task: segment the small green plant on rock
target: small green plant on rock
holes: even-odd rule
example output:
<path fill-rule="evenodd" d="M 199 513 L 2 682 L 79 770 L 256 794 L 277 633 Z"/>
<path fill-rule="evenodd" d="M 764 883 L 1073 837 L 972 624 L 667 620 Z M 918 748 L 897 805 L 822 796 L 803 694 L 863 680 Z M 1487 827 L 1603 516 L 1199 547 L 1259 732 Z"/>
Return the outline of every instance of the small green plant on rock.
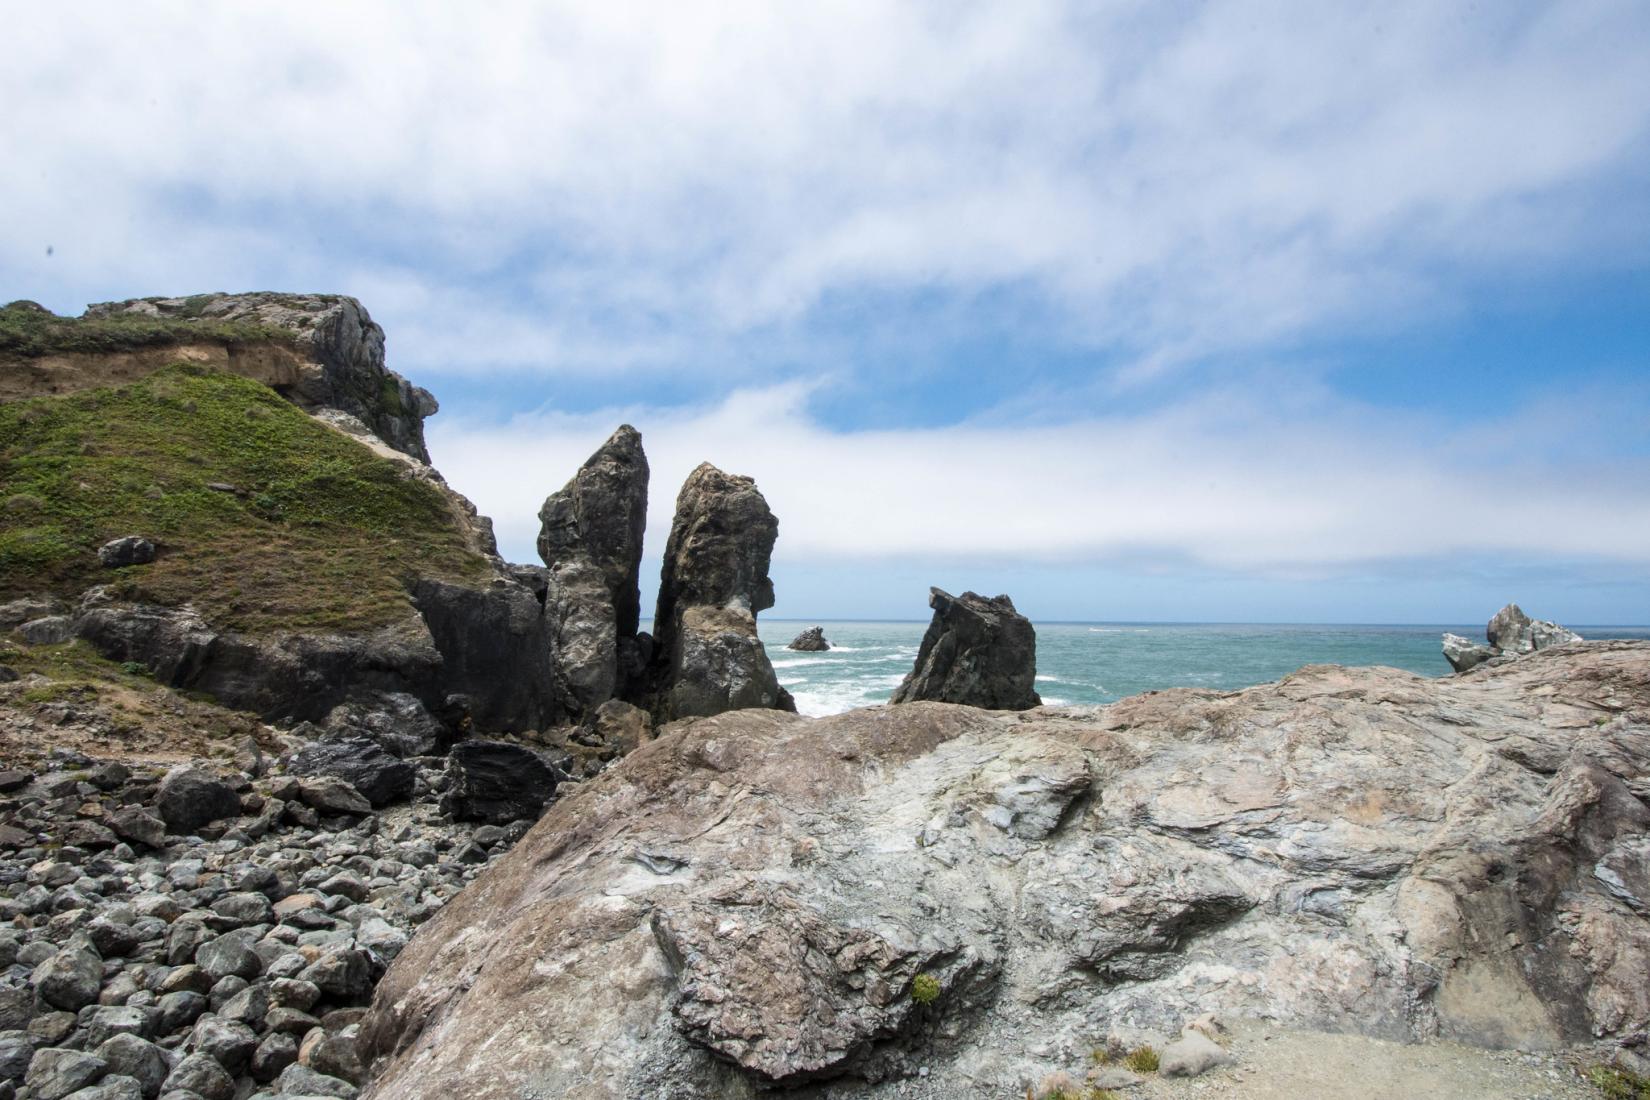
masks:
<path fill-rule="evenodd" d="M 939 998 L 941 991 L 941 986 L 937 978 L 930 974 L 918 974 L 913 980 L 911 987 L 911 999 L 920 1005 L 928 1005 L 933 1003 Z"/>
<path fill-rule="evenodd" d="M 1608 1100 L 1650 1100 L 1650 1078 L 1617 1068 L 1600 1065 L 1596 1065 L 1585 1070 L 1585 1077 Z"/>
<path fill-rule="evenodd" d="M 1143 1075 L 1156 1073 L 1159 1069 L 1160 1059 L 1158 1052 L 1152 1047 L 1148 1045 L 1142 1045 L 1129 1052 L 1123 1059 L 1124 1066 L 1133 1072 Z"/>

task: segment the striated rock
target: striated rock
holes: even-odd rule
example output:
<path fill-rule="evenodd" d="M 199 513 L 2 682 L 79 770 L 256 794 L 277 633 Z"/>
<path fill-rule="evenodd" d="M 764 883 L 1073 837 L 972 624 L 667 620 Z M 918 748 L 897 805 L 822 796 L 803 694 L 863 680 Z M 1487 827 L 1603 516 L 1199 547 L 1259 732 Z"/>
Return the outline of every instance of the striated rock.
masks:
<path fill-rule="evenodd" d="M 101 562 L 105 567 L 116 568 L 153 562 L 156 556 L 156 548 L 153 542 L 140 536 L 133 535 L 113 540 L 99 548 L 98 555 Z"/>
<path fill-rule="evenodd" d="M 525 1095 L 751 1097 L 770 1085 L 858 1076 L 855 1095 L 891 1096 L 923 1066 L 928 1096 L 1016 1096 L 1050 1070 L 1050 1051 L 1085 1063 L 1100 1020 L 1181 1036 L 1188 1071 L 1210 1055 L 1180 1023 L 1212 1013 L 1403 1041 L 1444 1039 L 1495 1047 L 1547 1048 L 1596 1038 L 1634 1042 L 1650 1024 L 1643 974 L 1650 948 L 1650 644 L 1603 642 L 1549 651 L 1456 678 L 1432 679 L 1389 669 L 1306 668 L 1280 682 L 1231 693 L 1175 689 L 1095 708 L 1019 714 L 923 702 L 814 719 L 750 709 L 672 726 L 590 782 L 565 791 L 525 838 L 412 938 L 380 984 L 362 1031 L 373 1100 Z M 917 974 L 932 976 L 938 994 L 919 1007 L 910 995 Z"/>
<path fill-rule="evenodd" d="M 500 742 L 473 740 L 459 743 L 450 753 L 448 772 L 451 782 L 446 804 L 454 818 L 498 823 L 537 818 L 556 791 L 557 776 L 538 754 L 522 746 Z"/>
<path fill-rule="evenodd" d="M 827 651 L 831 648 L 823 633 L 822 627 L 814 626 L 806 629 L 800 633 L 785 647 L 790 650 L 808 652 L 818 652 Z"/>
<path fill-rule="evenodd" d="M 929 605 L 935 612 L 921 643 L 914 668 L 894 692 L 889 702 L 940 701 L 999 710 L 1022 710 L 1042 705 L 1035 689 L 1035 633 L 1031 623 L 1017 612 L 1006 594 L 987 599 L 969 591 L 957 598 L 938 588 L 930 588 Z"/>
<path fill-rule="evenodd" d="M 773 584 L 767 573 L 779 524 L 751 478 L 727 474 L 706 462 L 691 472 L 680 492 L 666 549 L 654 626 L 654 712 L 660 720 L 717 714 L 727 710 L 754 707 L 794 710 L 794 703 L 780 686 L 756 631 L 756 614 L 774 605 Z"/>
<path fill-rule="evenodd" d="M 294 338 L 296 355 L 283 355 L 273 348 L 264 356 L 231 357 L 223 366 L 263 381 L 306 411 L 335 410 L 359 420 L 388 446 L 429 464 L 422 422 L 440 408 L 432 394 L 385 367 L 385 335 L 357 299 L 335 295 L 264 293 L 230 294 L 217 293 L 180 298 L 149 298 L 91 305 L 86 311 L 87 318 L 134 314 L 208 323 L 243 322 L 285 331 Z"/>
<path fill-rule="evenodd" d="M 556 639 L 558 683 L 579 718 L 625 689 L 626 652 L 634 648 L 639 619 L 639 571 L 645 528 L 649 471 L 639 432 L 623 424 L 585 463 L 566 485 L 546 499 L 540 511 L 541 530 L 536 544 L 551 580 L 545 609 Z"/>
<path fill-rule="evenodd" d="M 212 771 L 197 765 L 184 765 L 170 770 L 159 786 L 155 801 L 157 812 L 169 830 L 175 833 L 185 833 L 222 818 L 239 816 L 241 809 L 239 796 L 232 786 Z"/>

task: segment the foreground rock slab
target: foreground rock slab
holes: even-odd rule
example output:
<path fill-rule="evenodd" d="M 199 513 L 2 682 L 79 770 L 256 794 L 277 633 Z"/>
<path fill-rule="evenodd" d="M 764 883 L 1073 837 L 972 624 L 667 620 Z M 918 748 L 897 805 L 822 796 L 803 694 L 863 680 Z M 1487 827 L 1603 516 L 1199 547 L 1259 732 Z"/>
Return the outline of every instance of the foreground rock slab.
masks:
<path fill-rule="evenodd" d="M 360 1036 L 373 1098 L 753 1098 L 779 1083 L 800 1096 L 1016 1096 L 1054 1070 L 1084 1074 L 1100 1028 L 1124 1024 L 1172 1036 L 1203 1012 L 1405 1042 L 1448 1039 L 1481 1047 L 1547 1049 L 1598 1039 L 1637 1045 L 1650 1025 L 1650 844 L 1650 644 L 1607 641 L 1548 650 L 1458 679 L 1319 665 L 1242 693 L 1169 690 L 1097 708 L 1012 714 L 923 702 L 815 719 L 753 709 L 675 725 L 554 805 L 525 838 L 414 936 L 381 982 Z M 1244 1073 L 1264 1056 L 1246 1054 L 1211 1076 Z"/>
<path fill-rule="evenodd" d="M 1035 632 L 1030 622 L 1018 613 L 1008 595 L 986 598 L 969 591 L 958 598 L 938 588 L 931 588 L 929 604 L 935 613 L 920 645 L 915 665 L 891 697 L 892 704 L 926 700 L 1005 710 L 1022 710 L 1042 705 L 1035 689 Z"/>

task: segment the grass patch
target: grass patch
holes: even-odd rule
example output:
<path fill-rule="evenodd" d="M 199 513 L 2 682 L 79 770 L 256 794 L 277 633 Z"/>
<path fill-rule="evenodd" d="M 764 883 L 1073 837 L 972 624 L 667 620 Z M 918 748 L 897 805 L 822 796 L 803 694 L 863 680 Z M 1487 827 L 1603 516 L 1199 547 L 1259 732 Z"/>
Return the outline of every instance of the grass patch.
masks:
<path fill-rule="evenodd" d="M 1160 1055 L 1152 1046 L 1144 1045 L 1133 1049 L 1125 1055 L 1122 1060 L 1124 1066 L 1132 1072 L 1143 1075 L 1149 1075 L 1157 1072 L 1160 1065 Z"/>
<path fill-rule="evenodd" d="M 114 353 L 182 343 L 217 343 L 232 345 L 272 342 L 289 345 L 297 343 L 297 335 L 286 329 L 252 322 L 200 320 L 201 309 L 215 296 L 201 294 L 198 307 L 191 310 L 187 305 L 197 299 L 188 299 L 182 313 L 161 317 L 130 313 L 107 317 L 65 317 L 17 305 L 0 308 L 0 356 L 32 358 L 61 353 Z"/>
<path fill-rule="evenodd" d="M 215 626 L 246 631 L 367 629 L 402 618 L 409 606 L 405 584 L 415 576 L 474 581 L 486 575 L 486 561 L 469 549 L 463 523 L 441 492 L 361 444 L 313 420 L 260 383 L 203 366 L 175 364 L 125 386 L 0 405 L 0 600 L 50 591 L 71 596 L 96 583 L 113 584 L 123 597 L 172 606 L 191 603 Z M 105 541 L 141 533 L 161 546 L 162 554 L 152 565 L 103 569 L 95 552 Z"/>
<path fill-rule="evenodd" d="M 941 985 L 937 978 L 929 974 L 919 974 L 913 979 L 911 989 L 911 999 L 920 1005 L 928 1005 L 933 1003 L 939 998 L 941 991 Z"/>
<path fill-rule="evenodd" d="M 1597 1065 L 1586 1069 L 1584 1076 L 1608 1100 L 1650 1100 L 1650 1079 L 1618 1068 Z"/>

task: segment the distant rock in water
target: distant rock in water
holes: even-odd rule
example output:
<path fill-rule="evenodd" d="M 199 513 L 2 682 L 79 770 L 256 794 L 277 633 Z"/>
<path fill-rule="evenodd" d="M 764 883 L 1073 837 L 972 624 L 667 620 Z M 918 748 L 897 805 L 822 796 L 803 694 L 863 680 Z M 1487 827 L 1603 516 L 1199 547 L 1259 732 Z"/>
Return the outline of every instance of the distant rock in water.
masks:
<path fill-rule="evenodd" d="M 1487 645 L 1453 634 L 1445 633 L 1442 645 L 1443 654 L 1456 672 L 1463 672 L 1491 661 L 1504 661 L 1553 646 L 1583 641 L 1580 635 L 1551 621 L 1533 620 L 1516 604 L 1507 604 L 1491 619 L 1486 629 Z"/>
<path fill-rule="evenodd" d="M 756 614 L 774 605 L 773 585 L 768 571 L 779 524 L 752 478 L 727 474 L 706 462 L 690 473 L 681 490 L 665 552 L 655 621 L 655 649 L 652 698 L 655 715 L 662 721 L 691 716 L 705 716 L 748 707 L 794 710 L 794 702 L 779 684 L 756 629 Z"/>
<path fill-rule="evenodd" d="M 936 587 L 930 589 L 930 606 L 935 612 L 922 641 L 914 667 L 889 700 L 896 704 L 922 700 L 947 702 L 998 710 L 1022 710 L 1042 705 L 1035 688 L 1035 632 L 1029 620 L 1019 614 L 1006 594 L 988 599 L 968 591 L 958 598 Z"/>
<path fill-rule="evenodd" d="M 808 652 L 819 652 L 828 651 L 831 647 L 829 643 L 824 636 L 822 627 L 814 626 L 801 632 L 785 647 L 790 650 Z"/>
<path fill-rule="evenodd" d="M 627 688 L 627 682 L 638 670 L 639 572 L 645 528 L 649 469 L 638 431 L 623 424 L 559 491 L 547 497 L 541 509 L 537 548 L 548 570 L 545 606 L 555 645 L 558 690 L 572 715 L 582 719 Z"/>

